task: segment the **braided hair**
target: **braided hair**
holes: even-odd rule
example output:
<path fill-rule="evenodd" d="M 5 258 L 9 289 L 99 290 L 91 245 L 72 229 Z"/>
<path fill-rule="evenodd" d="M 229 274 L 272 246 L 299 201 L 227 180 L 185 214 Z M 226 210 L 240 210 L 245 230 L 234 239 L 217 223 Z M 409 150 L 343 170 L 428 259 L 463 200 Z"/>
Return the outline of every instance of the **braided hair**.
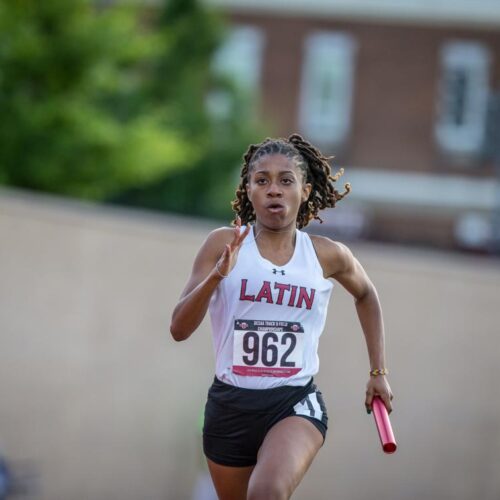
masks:
<path fill-rule="evenodd" d="M 313 219 L 323 222 L 318 214 L 320 210 L 330 207 L 335 207 L 336 203 L 342 199 L 351 191 L 350 183 L 345 184 L 343 194 L 336 190 L 334 184 L 343 174 L 344 170 L 342 168 L 332 177 L 329 161 L 334 157 L 326 157 L 314 146 L 297 134 L 293 134 L 287 139 L 282 138 L 276 139 L 268 138 L 259 144 L 251 144 L 243 157 L 244 161 L 240 175 L 241 180 L 236 192 L 236 198 L 232 203 L 232 208 L 241 219 L 242 224 L 255 221 L 255 213 L 248 196 L 246 188 L 251 170 L 260 159 L 267 155 L 280 154 L 290 159 L 302 171 L 304 183 L 310 183 L 312 187 L 308 200 L 301 204 L 297 217 L 297 227 L 300 229 L 306 226 Z"/>

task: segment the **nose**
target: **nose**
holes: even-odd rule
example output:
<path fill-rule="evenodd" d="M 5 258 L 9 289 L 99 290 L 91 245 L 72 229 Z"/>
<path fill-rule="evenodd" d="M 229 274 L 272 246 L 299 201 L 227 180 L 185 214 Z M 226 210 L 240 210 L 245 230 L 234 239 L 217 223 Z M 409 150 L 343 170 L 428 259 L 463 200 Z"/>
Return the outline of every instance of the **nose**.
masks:
<path fill-rule="evenodd" d="M 282 192 L 281 187 L 277 182 L 271 182 L 269 185 L 268 192 L 267 190 L 267 195 L 271 197 L 280 197 L 282 196 Z"/>

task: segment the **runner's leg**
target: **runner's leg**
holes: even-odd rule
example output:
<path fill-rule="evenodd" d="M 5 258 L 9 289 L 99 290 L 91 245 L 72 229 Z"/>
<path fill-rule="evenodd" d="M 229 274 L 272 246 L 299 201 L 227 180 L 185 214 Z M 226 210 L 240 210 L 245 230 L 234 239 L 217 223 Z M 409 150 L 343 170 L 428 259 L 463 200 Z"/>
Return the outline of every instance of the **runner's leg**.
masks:
<path fill-rule="evenodd" d="M 219 500 L 246 500 L 247 494 L 248 482 L 254 468 L 254 466 L 244 467 L 235 467 L 220 465 L 208 459 L 207 460 L 209 469 Z"/>
<path fill-rule="evenodd" d="M 297 416 L 291 416 L 280 421 L 272 427 L 266 436 L 258 454 L 257 463 L 250 478 L 248 489 L 248 500 L 282 500 L 289 499 L 303 477 L 323 443 L 323 437 L 319 430 L 307 419 Z"/>

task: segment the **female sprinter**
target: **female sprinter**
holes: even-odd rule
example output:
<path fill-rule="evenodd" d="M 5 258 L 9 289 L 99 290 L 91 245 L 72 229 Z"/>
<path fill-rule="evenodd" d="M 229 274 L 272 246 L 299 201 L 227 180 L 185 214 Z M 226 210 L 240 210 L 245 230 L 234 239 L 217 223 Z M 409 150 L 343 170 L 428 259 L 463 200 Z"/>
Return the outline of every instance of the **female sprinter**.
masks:
<path fill-rule="evenodd" d="M 318 341 L 324 327 L 333 278 L 354 297 L 357 312 L 366 341 L 371 368 L 365 399 L 366 410 L 370 413 L 373 396 L 379 395 L 390 412 L 392 395 L 386 376 L 382 314 L 376 290 L 361 266 L 346 246 L 325 237 L 309 235 L 301 230 L 326 207 L 332 207 L 350 191 L 348 183 L 343 194 L 333 187 L 343 171 L 332 177 L 328 159 L 296 133 L 287 139 L 267 139 L 259 145 L 251 145 L 244 157 L 240 183 L 232 206 L 237 214 L 234 228 L 220 228 L 211 233 L 202 246 L 194 262 L 191 276 L 173 313 L 170 329 L 175 341 L 185 340 L 195 331 L 209 309 L 211 318 L 216 359 L 215 379 L 209 391 L 204 424 L 204 451 L 217 493 L 221 500 L 288 499 L 298 485 L 324 441 L 327 428 L 327 414 L 321 393 L 313 383 L 313 376 L 318 372 Z"/>

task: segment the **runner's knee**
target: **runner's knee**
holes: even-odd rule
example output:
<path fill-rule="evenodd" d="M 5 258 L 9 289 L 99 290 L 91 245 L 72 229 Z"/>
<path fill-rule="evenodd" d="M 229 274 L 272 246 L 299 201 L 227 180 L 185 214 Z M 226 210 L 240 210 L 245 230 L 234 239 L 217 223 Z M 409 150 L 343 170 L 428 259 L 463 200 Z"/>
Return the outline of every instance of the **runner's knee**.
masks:
<path fill-rule="evenodd" d="M 247 496 L 247 500 L 287 500 L 291 497 L 292 490 L 291 486 L 285 481 L 274 478 L 263 478 L 254 480 L 252 478 L 249 484 Z"/>

